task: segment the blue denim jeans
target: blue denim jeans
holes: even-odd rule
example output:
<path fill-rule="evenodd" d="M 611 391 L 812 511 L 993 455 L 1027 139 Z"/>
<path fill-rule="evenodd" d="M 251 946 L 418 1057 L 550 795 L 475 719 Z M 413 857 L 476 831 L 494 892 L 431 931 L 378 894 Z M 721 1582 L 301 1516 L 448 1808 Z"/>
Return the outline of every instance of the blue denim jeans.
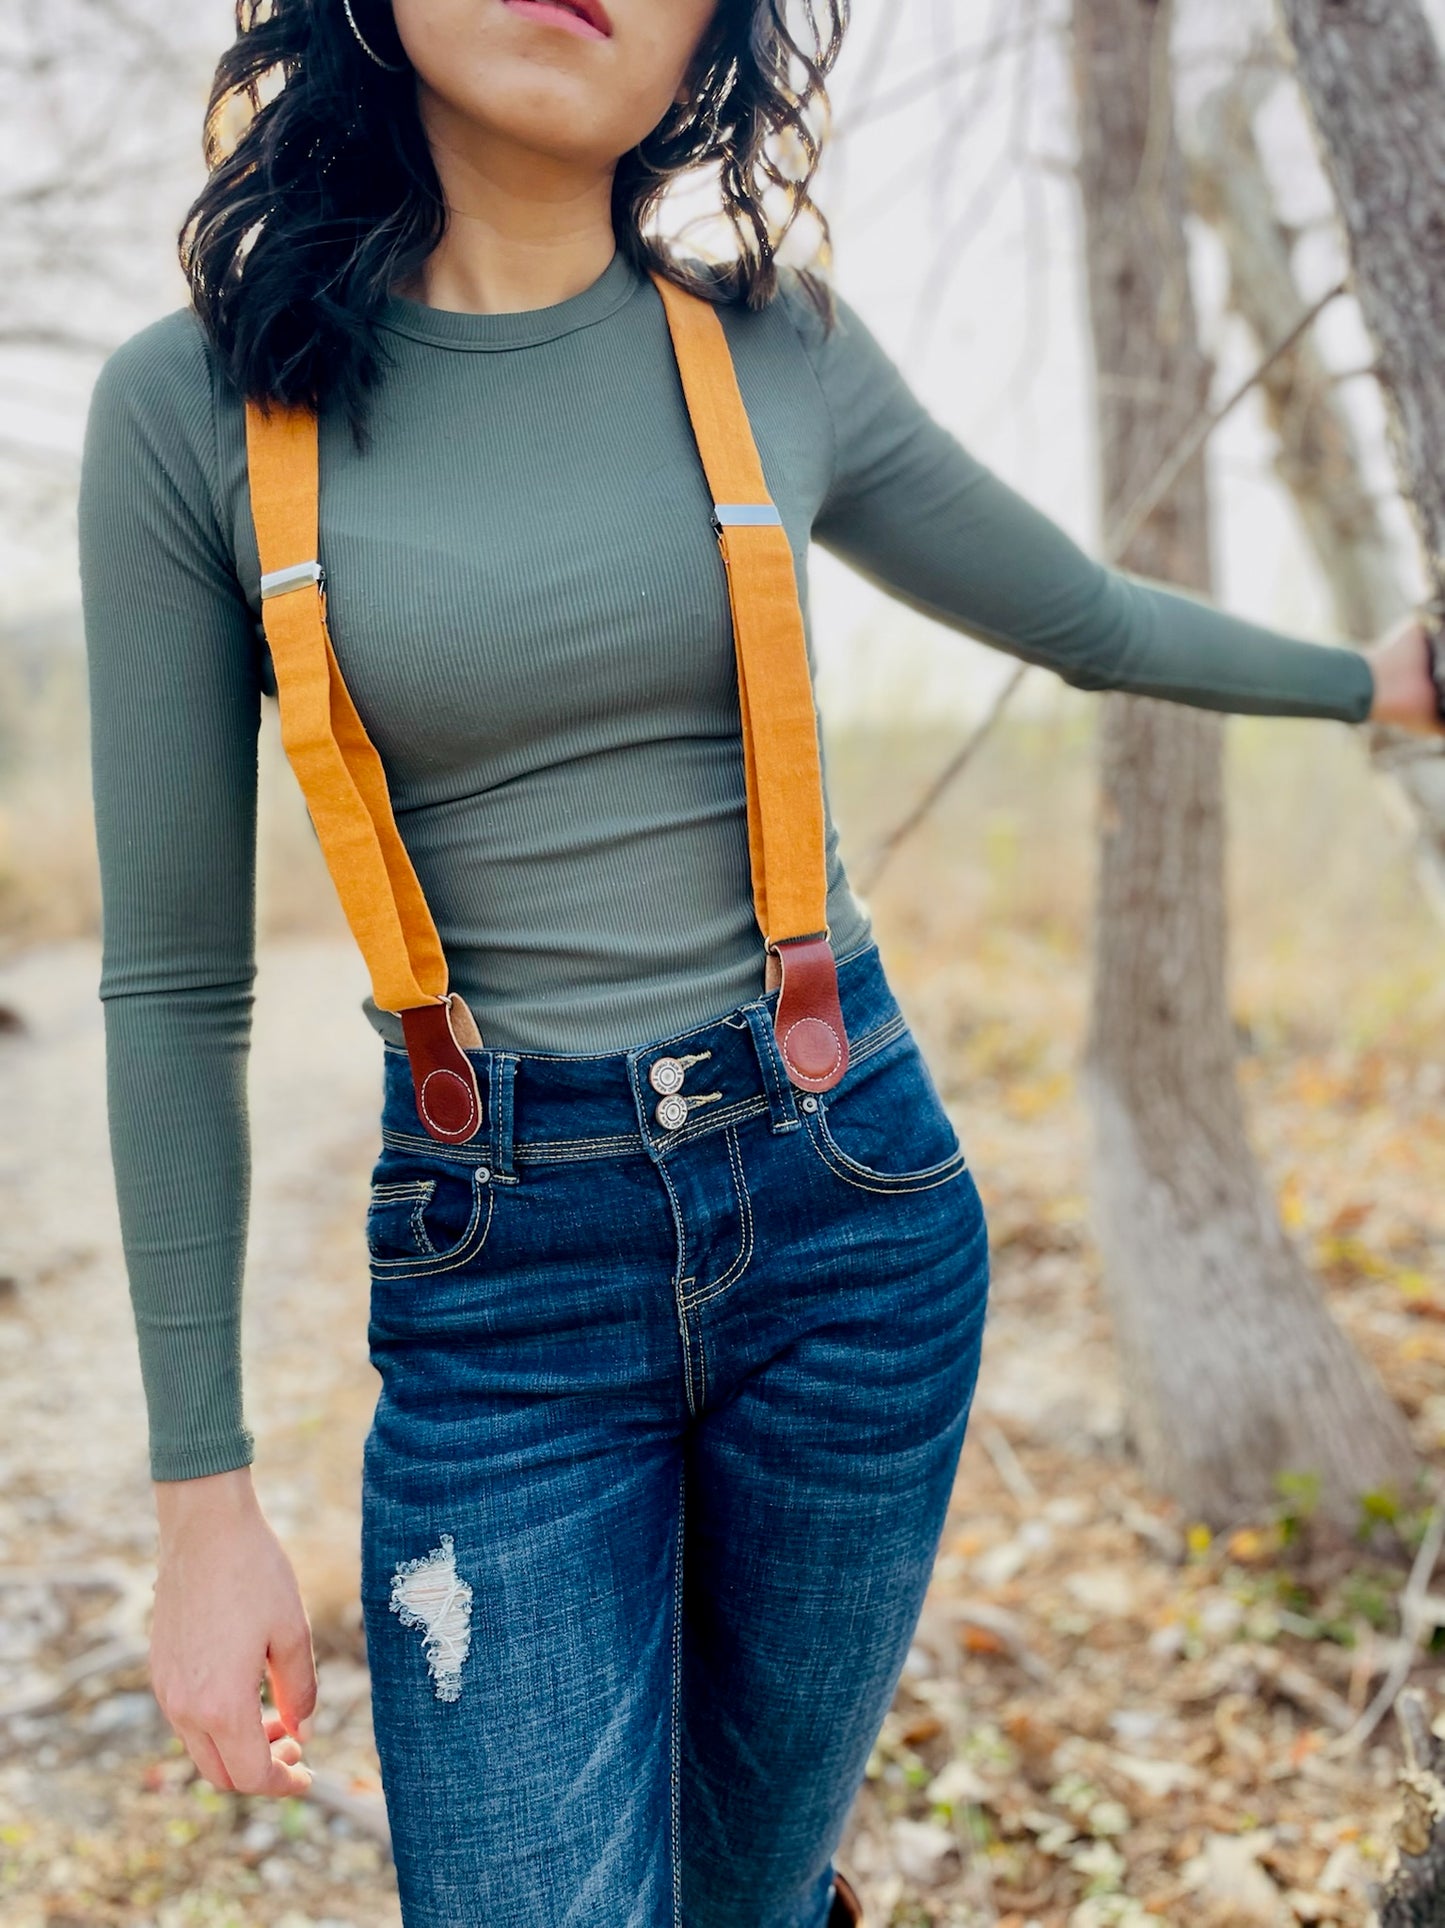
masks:
<path fill-rule="evenodd" d="M 853 1062 L 832 1092 L 807 1097 L 785 1079 L 771 1033 L 775 991 L 684 1035 L 601 1056 L 474 1051 L 488 1124 L 469 1146 L 443 1147 L 421 1129 L 404 1053 L 386 1046 L 383 1139 L 369 1210 L 371 1356 L 383 1383 L 363 1459 L 363 1599 L 377 1741 L 407 1928 L 821 1928 L 828 1914 L 832 1855 L 899 1676 L 935 1557 L 978 1369 L 989 1276 L 986 1225 L 963 1151 L 871 942 L 839 962 Z"/>

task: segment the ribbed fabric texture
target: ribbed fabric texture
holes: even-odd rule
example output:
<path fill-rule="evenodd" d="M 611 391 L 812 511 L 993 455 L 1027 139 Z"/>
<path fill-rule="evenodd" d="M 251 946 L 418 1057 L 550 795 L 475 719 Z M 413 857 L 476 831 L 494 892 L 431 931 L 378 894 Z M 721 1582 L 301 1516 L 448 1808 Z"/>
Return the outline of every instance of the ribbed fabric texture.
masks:
<path fill-rule="evenodd" d="M 395 299 L 384 315 L 389 364 L 363 456 L 341 420 L 322 424 L 321 542 L 332 634 L 349 687 L 387 768 L 397 816 L 441 934 L 452 977 L 495 1047 L 578 1052 L 614 1051 L 696 1025 L 761 992 L 764 961 L 750 894 L 741 738 L 727 596 L 709 505 L 657 293 L 618 257 L 591 289 L 553 308 L 515 316 L 462 315 Z M 253 1447 L 241 1414 L 238 1330 L 249 1169 L 245 1082 L 253 971 L 256 727 L 271 673 L 260 631 L 258 569 L 245 480 L 243 416 L 193 317 L 181 310 L 130 339 L 105 365 L 92 402 L 82 474 L 80 535 L 104 909 L 104 973 L 111 1131 L 157 1479 L 188 1478 L 245 1464 Z M 768 310 L 723 316 L 768 479 L 790 535 L 800 579 L 814 537 L 912 605 L 1090 688 L 1121 688 L 1216 709 L 1364 719 L 1372 672 L 1354 653 L 1291 640 L 1096 564 L 936 425 L 847 306 L 830 335 L 799 288 L 790 286 Z M 829 919 L 840 952 L 868 937 L 867 915 L 849 890 L 828 819 Z M 367 1005 L 375 1028 L 399 1043 L 399 1021 Z"/>

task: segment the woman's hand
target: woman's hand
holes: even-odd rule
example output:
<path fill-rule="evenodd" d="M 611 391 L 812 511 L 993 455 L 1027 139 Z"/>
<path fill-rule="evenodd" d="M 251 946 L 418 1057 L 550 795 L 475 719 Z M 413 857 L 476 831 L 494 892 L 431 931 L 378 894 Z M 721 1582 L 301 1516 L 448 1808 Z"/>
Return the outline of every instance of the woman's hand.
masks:
<path fill-rule="evenodd" d="M 1368 720 L 1424 733 L 1445 734 L 1445 724 L 1440 719 L 1437 696 L 1431 674 L 1429 642 L 1425 625 L 1418 616 L 1410 618 L 1383 640 L 1364 651 L 1375 676 L 1375 694 Z"/>
<path fill-rule="evenodd" d="M 311 1771 L 300 1763 L 301 1726 L 316 1705 L 316 1676 L 308 1621 L 291 1564 L 260 1508 L 247 1467 L 198 1479 L 154 1483 L 161 1544 L 150 1646 L 151 1681 L 158 1703 L 204 1778 L 219 1790 L 273 1796 L 303 1795 L 310 1786 Z M 269 1675 L 277 1712 L 262 1709 L 259 1690 L 263 1674 Z"/>

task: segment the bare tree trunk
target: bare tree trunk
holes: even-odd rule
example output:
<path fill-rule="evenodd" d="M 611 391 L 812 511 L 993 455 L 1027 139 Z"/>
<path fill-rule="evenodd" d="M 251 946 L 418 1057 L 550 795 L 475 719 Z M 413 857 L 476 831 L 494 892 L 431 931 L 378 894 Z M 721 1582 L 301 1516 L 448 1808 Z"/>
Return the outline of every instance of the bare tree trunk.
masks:
<path fill-rule="evenodd" d="M 1102 811 L 1093 1013 L 1085 1076 L 1094 1127 L 1094 1205 L 1134 1442 L 1151 1476 L 1198 1516 L 1218 1523 L 1272 1502 L 1282 1472 L 1317 1476 L 1323 1511 L 1353 1521 L 1361 1493 L 1404 1480 L 1413 1465 L 1404 1423 L 1329 1316 L 1283 1229 L 1249 1148 L 1234 1069 L 1234 1034 L 1226 994 L 1222 733 L 1217 717 L 1154 702 L 1112 695 L 1103 702 Z M 1103 516 L 1117 520 L 1206 405 L 1210 371 L 1199 345 L 1185 250 L 1183 170 L 1173 126 L 1168 7 L 1151 0 L 1075 0 L 1074 29 L 1089 297 L 1098 375 Z M 1120 558 L 1128 568 L 1206 592 L 1210 587 L 1205 471 L 1196 458 Z"/>
<path fill-rule="evenodd" d="M 1336 623 L 1343 633 L 1363 642 L 1379 635 L 1402 614 L 1408 601 L 1375 500 L 1366 486 L 1359 443 L 1334 377 L 1309 335 L 1268 367 L 1261 382 L 1267 417 L 1277 439 L 1276 471 L 1295 504 L 1307 542 L 1331 594 Z M 1230 298 L 1264 355 L 1274 343 L 1285 318 L 1309 307 L 1293 268 L 1293 237 L 1280 219 L 1252 123 L 1259 104 L 1276 83 L 1275 76 L 1247 70 L 1213 94 L 1204 106 L 1189 155 L 1191 195 L 1196 209 L 1210 222 L 1226 250 L 1230 273 Z M 1414 838 L 1417 861 L 1436 910 L 1445 916 L 1445 753 L 1437 744 L 1406 732 L 1373 727 L 1367 731 L 1372 766 Z"/>
<path fill-rule="evenodd" d="M 1349 245 L 1357 297 L 1377 350 L 1376 369 L 1388 406 L 1393 449 L 1401 484 L 1412 504 L 1433 590 L 1445 590 L 1445 374 L 1439 351 L 1445 299 L 1445 69 L 1438 40 L 1419 0 L 1280 0 L 1281 12 L 1295 50 L 1298 77 L 1313 117 Z M 1426 1725 L 1423 1709 L 1405 1696 L 1400 1707 L 1407 1736 L 1406 1806 L 1397 1830 L 1398 1860 L 1378 1904 L 1382 1928 L 1422 1928 L 1445 1919 L 1445 1755 Z"/>
<path fill-rule="evenodd" d="M 1434 587 L 1445 588 L 1445 362 L 1439 349 L 1445 320 L 1445 62 L 1420 0 L 1279 0 L 1293 45 L 1299 80 L 1313 115 L 1350 247 L 1357 297 L 1377 350 L 1377 373 L 1389 405 L 1394 450 L 1402 484 L 1412 501 Z"/>
<path fill-rule="evenodd" d="M 1276 471 L 1298 510 L 1312 551 L 1329 585 L 1336 615 L 1345 633 L 1362 641 L 1375 637 L 1401 615 L 1406 604 L 1378 508 L 1364 482 L 1358 439 L 1337 395 L 1334 379 L 1312 336 L 1307 335 L 1268 368 L 1260 383 L 1268 421 L 1277 439 Z M 1293 266 L 1293 237 L 1279 216 L 1252 122 L 1263 99 L 1277 84 L 1277 74 L 1245 71 L 1206 100 L 1189 153 L 1190 187 L 1195 208 L 1211 223 L 1226 249 L 1230 273 L 1230 300 L 1264 353 L 1290 317 L 1308 307 Z"/>

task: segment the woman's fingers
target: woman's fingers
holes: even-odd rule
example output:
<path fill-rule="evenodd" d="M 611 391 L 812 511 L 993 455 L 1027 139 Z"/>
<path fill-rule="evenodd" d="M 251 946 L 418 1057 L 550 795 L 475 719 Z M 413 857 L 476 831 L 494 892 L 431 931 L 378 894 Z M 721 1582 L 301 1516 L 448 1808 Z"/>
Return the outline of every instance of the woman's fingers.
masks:
<path fill-rule="evenodd" d="M 185 1723 L 176 1725 L 176 1730 L 198 1771 L 207 1782 L 219 1791 L 228 1792 L 236 1791 L 218 1750 L 208 1734 L 203 1730 Z"/>
<path fill-rule="evenodd" d="M 276 1709 L 287 1732 L 296 1734 L 300 1726 L 314 1711 L 317 1698 L 317 1680 L 309 1622 L 298 1596 L 294 1612 L 270 1639 L 267 1651 L 267 1668 Z"/>
<path fill-rule="evenodd" d="M 283 1744 L 270 1742 L 265 1732 L 258 1702 L 249 1716 L 239 1716 L 210 1731 L 210 1735 L 236 1793 L 273 1797 L 304 1795 L 310 1789 L 311 1777 L 309 1769 L 278 1757 L 278 1748 Z"/>
<path fill-rule="evenodd" d="M 310 1789 L 310 1770 L 302 1767 L 299 1776 L 291 1771 L 300 1765 L 302 1749 L 299 1742 L 287 1733 L 279 1715 L 267 1710 L 262 1721 L 263 1750 L 242 1733 L 243 1722 L 221 1730 L 225 1738 L 219 1742 L 209 1731 L 185 1722 L 176 1728 L 201 1776 L 220 1791 L 272 1795 L 303 1795 Z"/>

